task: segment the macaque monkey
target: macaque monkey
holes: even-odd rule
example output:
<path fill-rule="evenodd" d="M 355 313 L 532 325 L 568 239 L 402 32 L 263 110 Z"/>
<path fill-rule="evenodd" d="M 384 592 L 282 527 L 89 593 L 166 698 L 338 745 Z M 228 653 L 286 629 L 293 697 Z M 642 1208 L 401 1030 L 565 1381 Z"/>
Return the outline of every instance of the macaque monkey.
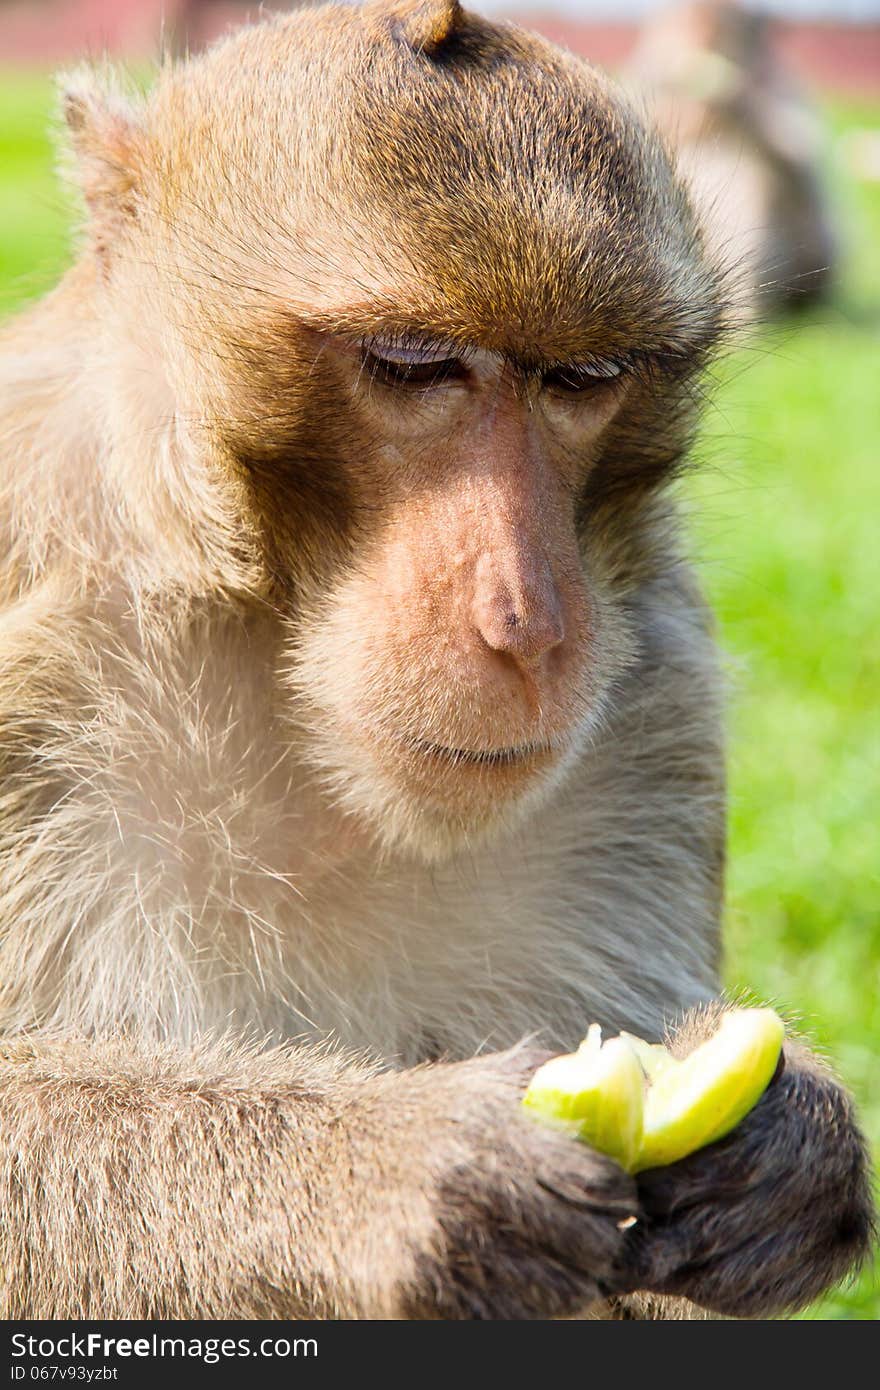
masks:
<path fill-rule="evenodd" d="M 706 227 L 709 242 L 737 285 L 739 305 L 746 317 L 811 305 L 830 294 L 837 260 L 837 239 L 820 169 L 822 138 L 820 121 L 774 52 L 770 18 L 730 0 L 690 0 L 661 10 L 644 25 L 628 73 L 648 94 L 653 117 L 675 148 L 679 164 Z"/>
<path fill-rule="evenodd" d="M 864 1145 L 847 1094 L 802 1045 L 787 1044 L 784 1067 L 752 1114 L 728 1139 L 665 1170 L 630 1178 L 609 1159 L 524 1115 L 518 1101 L 537 1062 L 576 1043 L 592 1019 L 687 1049 L 716 1026 L 724 824 L 718 681 L 710 622 L 681 548 L 667 484 L 682 466 L 693 426 L 696 378 L 724 325 L 724 288 L 663 148 L 604 75 L 518 28 L 488 23 L 446 0 L 299 11 L 241 31 L 188 64 L 165 68 L 150 95 L 132 106 L 112 84 L 74 76 L 63 97 L 72 155 L 88 214 L 80 257 L 55 292 L 7 328 L 2 347 L 2 855 L 0 859 L 0 1263 L 5 1317 L 489 1318 L 755 1315 L 804 1304 L 865 1256 L 872 1220 Z"/>

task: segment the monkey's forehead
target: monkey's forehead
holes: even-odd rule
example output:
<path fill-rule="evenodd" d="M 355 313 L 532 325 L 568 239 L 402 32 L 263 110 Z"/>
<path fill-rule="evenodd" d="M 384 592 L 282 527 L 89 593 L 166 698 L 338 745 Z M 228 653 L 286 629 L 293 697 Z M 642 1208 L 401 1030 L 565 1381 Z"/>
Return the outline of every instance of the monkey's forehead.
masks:
<path fill-rule="evenodd" d="M 607 88 L 588 73 L 524 70 L 510 61 L 486 73 L 432 73 L 432 79 L 397 96 L 373 90 L 368 104 L 355 100 L 344 121 L 356 134 L 344 180 L 368 234 L 360 239 L 361 262 L 367 255 L 373 279 L 394 289 L 388 298 L 422 298 L 454 337 L 476 324 L 486 346 L 505 348 L 512 328 L 549 350 L 585 349 L 584 333 L 591 328 L 606 347 L 610 337 L 631 338 L 631 319 L 663 346 L 713 293 L 689 207 L 663 154 Z M 368 139 L 359 144 L 356 132 L 368 132 Z"/>
<path fill-rule="evenodd" d="M 430 56 L 361 19 L 357 10 L 312 10 L 241 34 L 171 84 L 166 104 L 173 113 L 172 165 L 184 193 L 217 224 L 232 217 L 235 243 L 290 271 L 311 287 L 313 308 L 387 300 L 388 306 L 427 305 L 425 327 L 504 349 L 511 334 L 554 352 L 585 350 L 590 333 L 607 347 L 609 335 L 630 338 L 632 322 L 660 348 L 707 332 L 717 288 L 703 257 L 691 212 L 659 142 L 647 132 L 611 82 L 587 65 L 523 31 L 465 16 L 441 54 Z"/>

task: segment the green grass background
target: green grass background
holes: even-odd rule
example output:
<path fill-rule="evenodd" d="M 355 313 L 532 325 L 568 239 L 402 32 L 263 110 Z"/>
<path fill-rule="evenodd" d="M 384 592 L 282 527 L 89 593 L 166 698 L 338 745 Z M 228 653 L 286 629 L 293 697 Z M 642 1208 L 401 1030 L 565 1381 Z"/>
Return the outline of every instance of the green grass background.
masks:
<path fill-rule="evenodd" d="M 860 181 L 846 170 L 842 137 L 850 128 L 880 128 L 880 105 L 835 102 L 827 108 L 831 134 L 829 165 L 848 249 L 839 305 L 786 327 L 763 329 L 747 347 L 718 365 L 699 453 L 703 468 L 685 484 L 695 546 L 730 659 L 731 817 L 726 979 L 792 1009 L 832 1057 L 857 1099 L 876 1154 L 880 1140 L 880 723 L 880 182 Z M 55 180 L 48 130 L 53 91 L 48 77 L 0 73 L 0 315 L 51 285 L 68 257 L 69 207 Z M 877 1269 L 816 1305 L 804 1317 L 874 1319 L 880 1312 Z"/>

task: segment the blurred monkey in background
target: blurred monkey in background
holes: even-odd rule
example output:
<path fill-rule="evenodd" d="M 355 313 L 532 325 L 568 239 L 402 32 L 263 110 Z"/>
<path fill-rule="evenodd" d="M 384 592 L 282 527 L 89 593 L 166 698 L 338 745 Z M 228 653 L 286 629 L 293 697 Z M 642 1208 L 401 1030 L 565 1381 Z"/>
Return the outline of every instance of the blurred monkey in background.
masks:
<path fill-rule="evenodd" d="M 818 116 L 785 70 L 775 50 L 771 19 L 730 0 L 694 0 L 662 10 L 645 24 L 628 66 L 628 78 L 647 93 L 652 114 L 674 148 L 715 251 L 729 268 L 747 316 L 794 309 L 825 299 L 833 289 L 837 252 L 832 210 L 821 174 L 822 126 Z"/>

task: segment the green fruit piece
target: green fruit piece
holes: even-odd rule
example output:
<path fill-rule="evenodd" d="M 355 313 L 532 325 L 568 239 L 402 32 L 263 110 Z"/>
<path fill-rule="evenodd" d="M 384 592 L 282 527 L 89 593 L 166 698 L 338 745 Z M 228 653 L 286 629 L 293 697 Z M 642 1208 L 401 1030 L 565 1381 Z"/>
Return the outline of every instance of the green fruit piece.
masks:
<path fill-rule="evenodd" d="M 577 1053 L 554 1058 L 537 1070 L 523 1099 L 524 1107 L 542 1118 L 569 1128 L 591 1146 L 615 1159 L 624 1169 L 631 1170 L 640 1153 L 644 1094 L 644 1074 L 635 1053 L 625 1040 L 616 1038 L 602 1044 L 600 1027 L 593 1025 Z"/>
<path fill-rule="evenodd" d="M 652 1082 L 666 1067 L 678 1065 L 675 1059 L 666 1047 L 661 1044 L 650 1044 L 643 1039 L 626 1032 L 621 1032 L 620 1037 L 626 1041 L 635 1053 L 641 1065 L 647 1079 Z"/>
<path fill-rule="evenodd" d="M 684 1059 L 659 1068 L 645 1099 L 642 1144 L 633 1170 L 668 1165 L 725 1136 L 749 1113 L 767 1087 L 777 1067 L 784 1036 L 784 1025 L 772 1009 L 745 1009 L 725 1013 L 715 1035 Z"/>

